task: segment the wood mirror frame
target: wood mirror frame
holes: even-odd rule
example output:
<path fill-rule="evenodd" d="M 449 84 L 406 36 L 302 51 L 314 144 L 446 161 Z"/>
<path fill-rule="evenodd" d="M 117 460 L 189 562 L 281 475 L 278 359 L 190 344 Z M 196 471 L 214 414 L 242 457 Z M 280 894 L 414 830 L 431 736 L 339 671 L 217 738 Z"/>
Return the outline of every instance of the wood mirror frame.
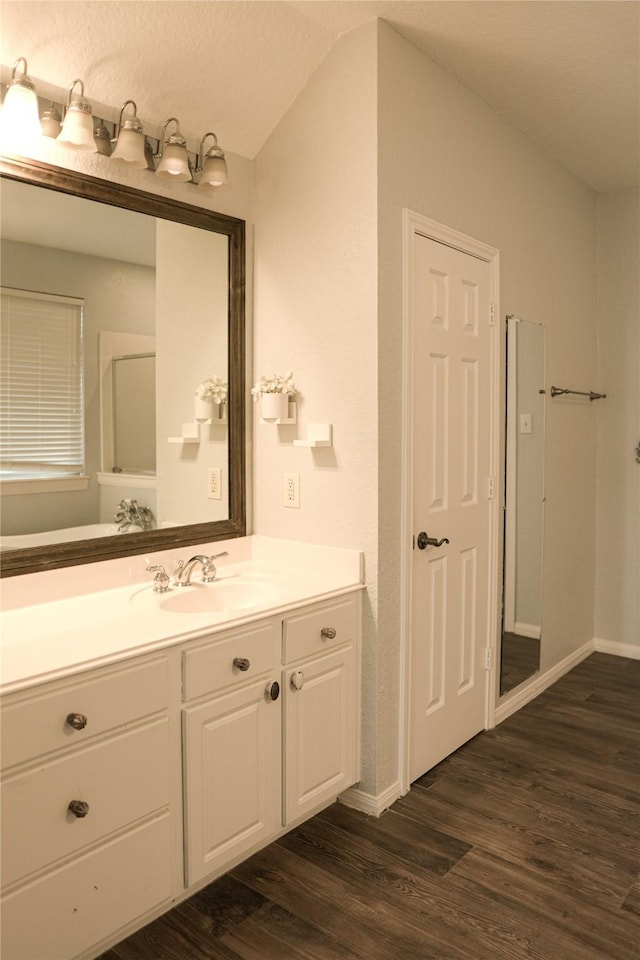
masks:
<path fill-rule="evenodd" d="M 122 185 L 44 163 L 0 156 L 0 176 L 89 199 L 226 235 L 229 239 L 228 426 L 229 514 L 226 520 L 177 526 L 123 536 L 114 536 L 3 551 L 0 558 L 0 575 L 4 577 L 38 572 L 223 539 L 244 536 L 246 532 L 245 463 L 245 224 L 242 220 Z"/>

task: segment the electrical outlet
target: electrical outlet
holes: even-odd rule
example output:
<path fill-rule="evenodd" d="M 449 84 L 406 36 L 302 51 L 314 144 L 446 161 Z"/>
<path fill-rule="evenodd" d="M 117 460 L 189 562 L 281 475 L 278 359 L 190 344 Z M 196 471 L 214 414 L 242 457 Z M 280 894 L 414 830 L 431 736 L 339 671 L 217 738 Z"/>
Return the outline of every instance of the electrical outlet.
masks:
<path fill-rule="evenodd" d="M 207 472 L 207 498 L 214 500 L 221 500 L 222 496 L 222 491 L 221 468 L 209 468 Z"/>
<path fill-rule="evenodd" d="M 300 508 L 300 485 L 299 474 L 295 473 L 284 473 L 283 498 L 283 506 L 291 508 Z"/>

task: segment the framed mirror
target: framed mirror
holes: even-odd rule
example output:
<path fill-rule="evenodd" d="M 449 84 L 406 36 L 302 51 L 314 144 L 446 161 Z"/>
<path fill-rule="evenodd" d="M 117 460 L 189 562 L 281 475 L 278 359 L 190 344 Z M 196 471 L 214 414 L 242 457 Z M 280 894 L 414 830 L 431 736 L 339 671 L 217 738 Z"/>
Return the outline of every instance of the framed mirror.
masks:
<path fill-rule="evenodd" d="M 540 665 L 542 606 L 545 445 L 545 328 L 541 325 L 508 316 L 506 335 L 506 444 L 505 484 L 506 490 L 503 596 L 503 615 L 501 649 L 500 695 L 506 694 L 538 672 Z"/>
<path fill-rule="evenodd" d="M 0 189 L 3 215 L 2 306 L 11 301 L 16 317 L 51 315 L 66 329 L 69 342 L 62 350 L 57 334 L 52 339 L 54 353 L 75 356 L 64 376 L 78 379 L 78 398 L 71 404 L 79 438 L 70 468 L 57 465 L 57 458 L 27 451 L 34 421 L 47 442 L 58 433 L 47 394 L 38 396 L 41 420 L 32 412 L 36 388 L 18 386 L 27 399 L 25 410 L 7 425 L 15 401 L 3 396 L 2 455 L 0 482 L 0 570 L 4 577 L 243 535 L 246 531 L 245 468 L 245 221 L 43 163 L 0 157 Z M 199 384 L 211 378 L 228 383 L 227 403 L 211 406 L 211 417 L 196 419 L 195 396 Z M 147 521 L 123 522 L 122 509 L 133 501 Z M 217 497 L 211 498 L 207 478 L 213 468 L 218 479 Z M 18 207 L 21 226 L 12 233 L 10 211 Z"/>

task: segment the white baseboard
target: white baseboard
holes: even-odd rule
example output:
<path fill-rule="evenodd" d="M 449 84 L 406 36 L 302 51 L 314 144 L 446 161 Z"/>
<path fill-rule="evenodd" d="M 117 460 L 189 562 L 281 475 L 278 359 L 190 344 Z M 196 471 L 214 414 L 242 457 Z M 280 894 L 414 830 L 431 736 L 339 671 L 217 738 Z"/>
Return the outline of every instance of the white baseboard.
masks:
<path fill-rule="evenodd" d="M 379 795 L 373 795 L 361 790 L 357 787 L 352 787 L 339 796 L 339 801 L 350 807 L 371 816 L 378 817 L 402 795 L 399 781 L 397 781 Z"/>
<path fill-rule="evenodd" d="M 567 657 L 543 674 L 539 674 L 528 684 L 521 689 L 516 691 L 513 696 L 508 696 L 497 707 L 495 713 L 495 725 L 499 724 L 528 703 L 594 652 L 595 646 L 594 641 L 590 640 Z"/>
<path fill-rule="evenodd" d="M 529 624 L 515 621 L 513 632 L 517 635 L 533 639 L 540 639 L 541 635 L 541 629 L 539 625 Z"/>
<path fill-rule="evenodd" d="M 593 642 L 595 651 L 622 657 L 633 659 L 640 659 L 640 644 L 635 644 L 611 641 L 606 640 L 599 638 L 595 638 Z"/>

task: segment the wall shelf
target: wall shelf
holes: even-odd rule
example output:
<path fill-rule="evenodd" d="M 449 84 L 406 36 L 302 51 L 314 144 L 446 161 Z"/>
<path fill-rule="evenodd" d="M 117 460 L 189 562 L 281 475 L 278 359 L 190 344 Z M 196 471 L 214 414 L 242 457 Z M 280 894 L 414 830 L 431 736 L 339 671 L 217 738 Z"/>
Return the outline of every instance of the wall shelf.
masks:
<path fill-rule="evenodd" d="M 226 416 L 221 417 L 204 420 L 191 421 L 182 423 L 180 436 L 167 438 L 169 443 L 201 443 L 201 434 L 200 429 L 203 424 L 214 425 L 222 425 L 227 423 Z"/>
<path fill-rule="evenodd" d="M 308 424 L 307 438 L 293 441 L 294 446 L 309 447 L 330 447 L 333 445 L 332 432 L 332 424 L 328 423 L 322 423 L 318 424 Z"/>
<path fill-rule="evenodd" d="M 200 443 L 200 421 L 190 421 L 181 424 L 181 436 L 168 438 L 168 443 Z"/>

